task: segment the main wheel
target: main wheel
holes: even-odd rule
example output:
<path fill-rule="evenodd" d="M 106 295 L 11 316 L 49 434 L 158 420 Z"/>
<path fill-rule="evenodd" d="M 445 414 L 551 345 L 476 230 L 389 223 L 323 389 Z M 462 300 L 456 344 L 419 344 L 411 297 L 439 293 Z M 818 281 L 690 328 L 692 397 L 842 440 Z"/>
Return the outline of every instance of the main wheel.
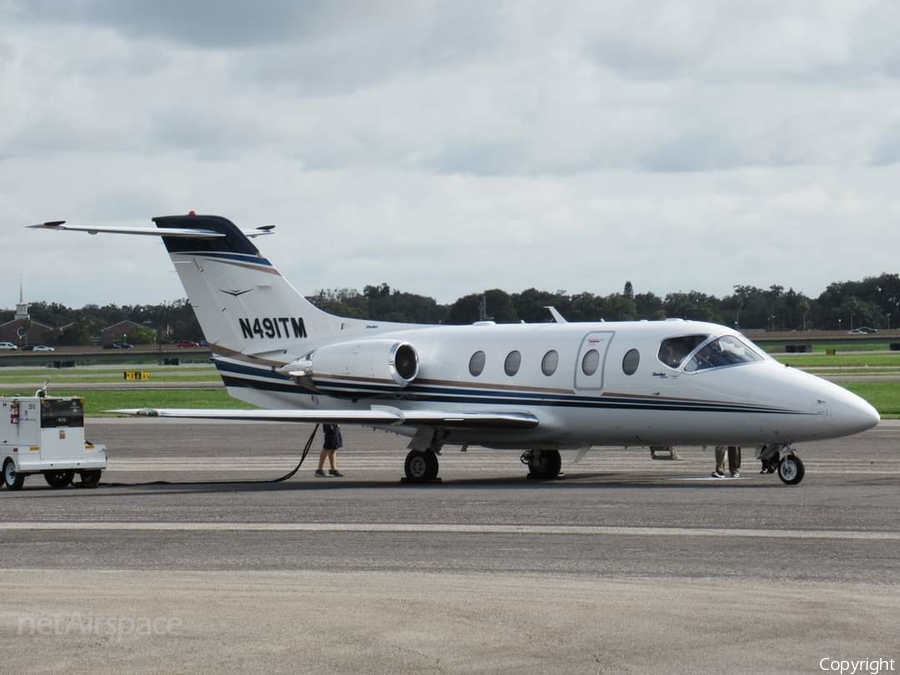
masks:
<path fill-rule="evenodd" d="M 405 473 L 408 480 L 412 482 L 424 482 L 435 480 L 437 476 L 439 468 L 439 464 L 436 454 L 430 451 L 425 451 L 411 450 L 406 457 L 405 466 Z"/>
<path fill-rule="evenodd" d="M 780 479 L 787 485 L 795 485 L 801 482 L 805 474 L 805 468 L 800 458 L 794 454 L 785 456 L 778 466 L 777 472 Z"/>
<path fill-rule="evenodd" d="M 556 450 L 542 450 L 532 452 L 528 465 L 530 470 L 530 475 L 535 478 L 546 479 L 551 479 L 555 478 L 559 475 L 561 468 L 561 458 L 560 453 Z"/>
<path fill-rule="evenodd" d="M 70 485 L 74 477 L 74 471 L 70 470 L 57 470 L 44 472 L 44 476 L 47 483 L 54 489 L 60 489 Z"/>
<path fill-rule="evenodd" d="M 25 476 L 16 471 L 14 463 L 12 459 L 7 459 L 3 469 L 4 480 L 10 490 L 19 490 L 23 487 Z"/>
<path fill-rule="evenodd" d="M 79 486 L 84 487 L 94 487 L 98 484 L 101 477 L 102 471 L 98 469 L 94 470 L 85 470 L 80 473 L 80 481 Z"/>

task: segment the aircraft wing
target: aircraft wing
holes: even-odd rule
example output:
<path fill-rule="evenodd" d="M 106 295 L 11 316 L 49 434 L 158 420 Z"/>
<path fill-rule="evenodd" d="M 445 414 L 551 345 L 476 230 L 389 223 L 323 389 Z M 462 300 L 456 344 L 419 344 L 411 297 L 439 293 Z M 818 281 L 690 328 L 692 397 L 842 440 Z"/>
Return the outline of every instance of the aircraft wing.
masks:
<path fill-rule="evenodd" d="M 31 229 L 46 229 L 60 231 L 72 231 L 87 232 L 91 234 L 106 233 L 166 237 L 179 237 L 201 239 L 224 238 L 224 233 L 203 229 L 179 228 L 90 226 L 66 225 L 64 221 L 48 221 L 48 222 L 27 226 Z M 252 238 L 273 233 L 274 225 L 260 227 L 249 231 L 243 231 L 244 235 Z"/>
<path fill-rule="evenodd" d="M 252 410 L 185 408 L 145 408 L 108 410 L 112 413 L 144 417 L 254 421 L 355 424 L 366 426 L 396 426 L 435 427 L 451 429 L 529 429 L 538 426 L 539 421 L 534 415 L 527 413 L 501 412 L 455 413 L 421 410 L 403 410 L 385 407 L 375 407 L 368 410 L 340 410 L 256 409 Z"/>

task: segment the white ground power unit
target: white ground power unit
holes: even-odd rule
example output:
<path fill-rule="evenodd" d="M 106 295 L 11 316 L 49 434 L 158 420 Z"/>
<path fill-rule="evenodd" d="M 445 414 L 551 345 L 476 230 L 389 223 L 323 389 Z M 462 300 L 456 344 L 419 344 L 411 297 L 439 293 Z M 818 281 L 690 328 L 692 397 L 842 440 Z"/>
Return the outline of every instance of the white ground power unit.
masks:
<path fill-rule="evenodd" d="M 18 397 L 0 397 L 0 485 L 13 490 L 21 489 L 27 476 L 41 473 L 52 488 L 63 488 L 72 483 L 76 473 L 80 476 L 80 486 L 93 487 L 99 482 L 102 472 L 107 466 L 106 446 L 86 442 L 84 432 L 84 400 L 78 397 L 22 396 Z"/>

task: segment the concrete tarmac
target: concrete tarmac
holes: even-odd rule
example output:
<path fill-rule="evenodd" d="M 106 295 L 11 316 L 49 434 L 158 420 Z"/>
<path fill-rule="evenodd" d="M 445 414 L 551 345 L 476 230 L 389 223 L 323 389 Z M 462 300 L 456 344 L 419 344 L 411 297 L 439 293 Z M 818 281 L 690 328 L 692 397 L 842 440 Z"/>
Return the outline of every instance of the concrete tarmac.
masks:
<path fill-rule="evenodd" d="M 713 449 L 679 448 L 683 461 L 652 461 L 647 449 L 599 449 L 574 466 L 574 453 L 563 453 L 565 477 L 556 481 L 529 481 L 515 452 L 446 449 L 441 458 L 442 483 L 419 486 L 400 484 L 406 440 L 380 432 L 342 426 L 346 447 L 338 456 L 345 479 L 313 478 L 321 437 L 298 474 L 285 482 L 269 482 L 293 469 L 311 426 L 138 420 L 88 420 L 88 438 L 109 446 L 109 469 L 98 489 L 49 489 L 40 476 L 28 478 L 22 492 L 0 491 L 0 672 L 30 673 L 281 672 L 338 673 L 607 673 L 834 672 L 830 662 L 884 660 L 879 672 L 900 670 L 900 424 L 890 421 L 854 438 L 799 446 L 808 473 L 801 486 L 786 487 L 775 476 L 758 474 L 759 464 L 746 449 L 740 479 L 712 479 Z"/>

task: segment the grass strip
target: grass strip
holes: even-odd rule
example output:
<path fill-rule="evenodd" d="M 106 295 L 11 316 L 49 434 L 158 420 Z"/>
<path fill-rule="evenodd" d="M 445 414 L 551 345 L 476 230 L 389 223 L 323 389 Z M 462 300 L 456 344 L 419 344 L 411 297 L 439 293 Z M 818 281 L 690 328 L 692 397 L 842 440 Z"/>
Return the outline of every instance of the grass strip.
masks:
<path fill-rule="evenodd" d="M 181 389 L 175 390 L 93 391 L 53 391 L 55 396 L 79 396 L 85 399 L 85 415 L 90 416 L 109 416 L 106 410 L 118 408 L 204 408 L 249 409 L 256 407 L 228 396 L 225 389 Z"/>
<path fill-rule="evenodd" d="M 884 419 L 895 419 L 900 418 L 900 384 L 893 382 L 856 382 L 843 384 L 846 388 L 866 400 L 877 409 Z"/>

